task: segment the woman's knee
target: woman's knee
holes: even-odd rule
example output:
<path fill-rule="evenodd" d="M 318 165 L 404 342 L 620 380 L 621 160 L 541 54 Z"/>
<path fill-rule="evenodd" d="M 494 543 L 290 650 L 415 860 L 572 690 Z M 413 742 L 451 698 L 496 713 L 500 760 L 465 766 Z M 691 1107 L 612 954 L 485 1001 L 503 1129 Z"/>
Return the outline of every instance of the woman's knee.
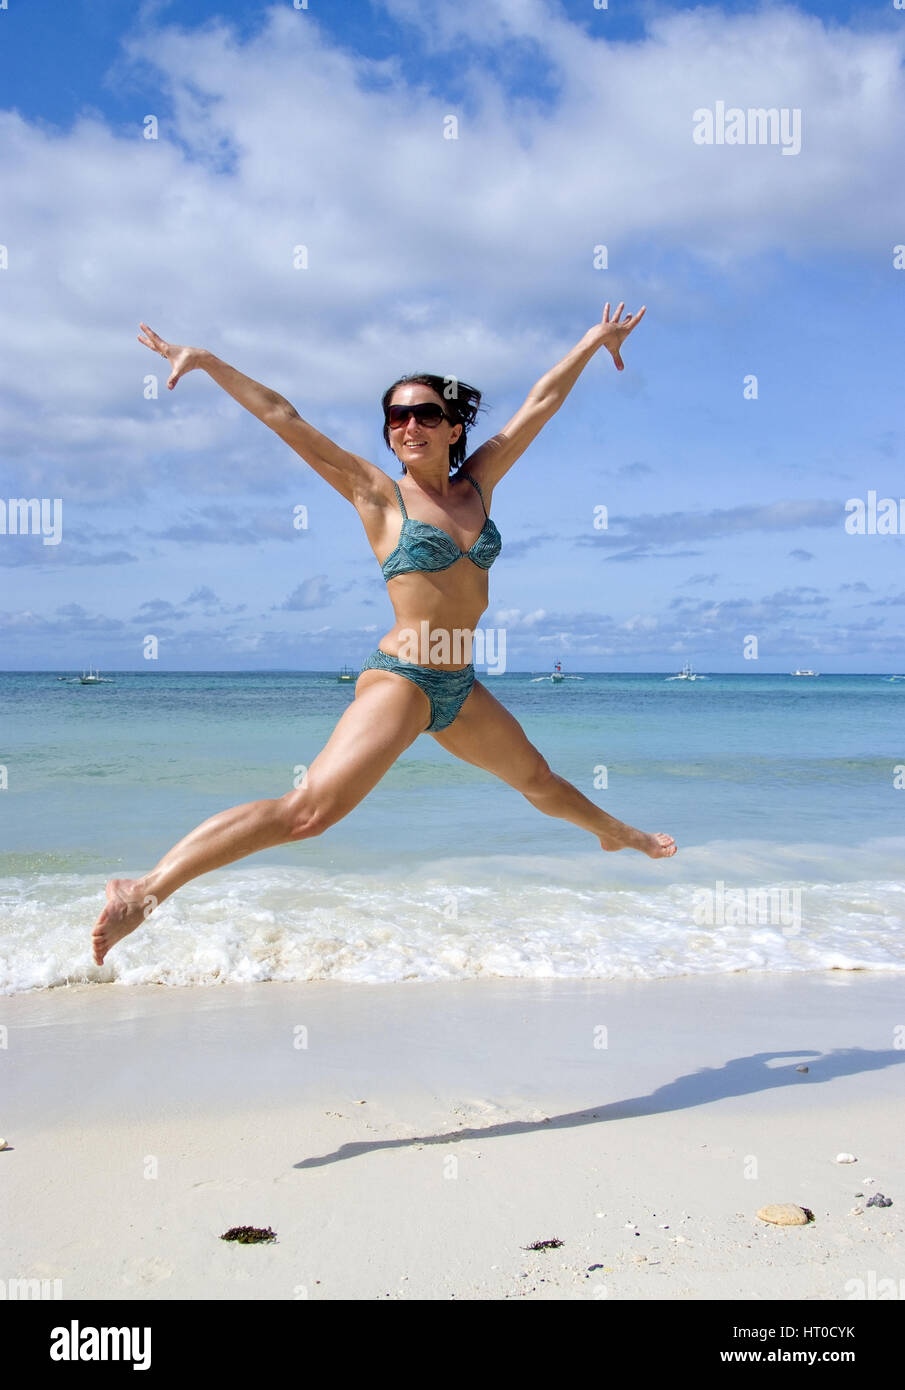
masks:
<path fill-rule="evenodd" d="M 372 789 L 404 749 L 418 736 L 426 698 L 422 691 L 403 678 L 386 673 L 367 671 L 359 679 L 376 675 L 376 681 L 352 702 L 341 718 L 326 745 L 310 765 L 302 785 L 279 799 L 287 840 L 299 840 L 318 836 L 350 812 Z"/>
<path fill-rule="evenodd" d="M 542 797 L 550 792 L 559 780 L 543 756 L 538 751 L 536 758 L 532 760 L 519 782 L 518 790 L 529 799 Z"/>
<path fill-rule="evenodd" d="M 331 817 L 325 808 L 317 804 L 304 788 L 286 794 L 280 801 L 285 827 L 287 841 L 297 841 L 321 835 L 338 817 Z"/>

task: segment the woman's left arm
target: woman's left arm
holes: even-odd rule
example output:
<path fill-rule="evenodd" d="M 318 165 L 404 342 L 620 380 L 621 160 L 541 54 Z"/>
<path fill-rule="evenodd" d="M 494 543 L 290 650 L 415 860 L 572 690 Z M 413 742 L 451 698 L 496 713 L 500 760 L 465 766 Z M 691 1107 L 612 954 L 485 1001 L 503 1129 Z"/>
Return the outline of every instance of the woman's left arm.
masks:
<path fill-rule="evenodd" d="M 610 352 L 618 371 L 625 368 L 619 350 L 623 341 L 632 332 L 646 312 L 646 305 L 635 314 L 629 314 L 620 322 L 624 302 L 619 305 L 612 320 L 608 301 L 601 319 L 563 359 L 534 385 L 521 408 L 500 432 L 480 446 L 467 460 L 464 467 L 482 487 L 493 487 L 517 460 L 551 417 L 562 405 L 578 377 L 593 355 L 604 345 Z"/>

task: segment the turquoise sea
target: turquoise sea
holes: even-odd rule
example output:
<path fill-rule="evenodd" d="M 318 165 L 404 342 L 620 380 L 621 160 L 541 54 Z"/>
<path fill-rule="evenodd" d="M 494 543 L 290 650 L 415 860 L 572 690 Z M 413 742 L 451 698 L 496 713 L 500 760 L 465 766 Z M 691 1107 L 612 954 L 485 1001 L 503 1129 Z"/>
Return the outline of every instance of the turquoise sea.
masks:
<path fill-rule="evenodd" d="M 678 855 L 656 863 L 629 851 L 605 855 L 586 831 L 542 815 L 504 783 L 454 758 L 423 734 L 355 811 L 321 837 L 263 853 L 186 885 L 97 969 L 90 960 L 89 937 L 108 876 L 137 876 L 201 820 L 230 805 L 283 794 L 322 747 L 355 691 L 332 672 L 176 673 L 113 672 L 111 683 L 85 687 L 54 672 L 0 674 L 0 866 L 0 990 L 7 993 L 86 981 L 186 985 L 225 981 L 338 979 L 367 983 L 486 976 L 636 978 L 746 970 L 905 969 L 905 682 L 878 675 L 799 677 L 745 673 L 689 682 L 665 680 L 666 674 L 581 674 L 556 685 L 536 671 L 478 676 L 516 717 L 554 769 L 623 821 L 676 836 Z"/>

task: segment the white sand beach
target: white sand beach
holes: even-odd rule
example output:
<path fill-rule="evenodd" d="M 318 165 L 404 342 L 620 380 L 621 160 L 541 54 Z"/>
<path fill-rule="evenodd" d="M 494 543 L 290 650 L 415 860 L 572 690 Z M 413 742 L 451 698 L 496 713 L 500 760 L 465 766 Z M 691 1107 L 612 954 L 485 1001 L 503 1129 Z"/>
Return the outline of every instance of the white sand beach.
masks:
<path fill-rule="evenodd" d="M 5 1279 L 57 1279 L 63 1299 L 372 1299 L 848 1300 L 905 1270 L 905 1158 L 901 1140 L 905 1010 L 901 974 L 828 972 L 819 974 L 701 976 L 633 983 L 503 980 L 358 986 L 325 982 L 193 988 L 78 986 L 7 997 L 0 1008 L 5 1026 L 2 1177 Z M 815 1214 L 808 1226 L 780 1229 L 756 1218 L 760 1206 L 796 1202 Z M 218 1239 L 229 1227 L 272 1227 L 277 1242 L 245 1245 Z M 894 1200 L 888 1208 L 865 1205 L 879 1191 Z M 534 1252 L 525 1247 L 553 1239 L 563 1244 Z"/>

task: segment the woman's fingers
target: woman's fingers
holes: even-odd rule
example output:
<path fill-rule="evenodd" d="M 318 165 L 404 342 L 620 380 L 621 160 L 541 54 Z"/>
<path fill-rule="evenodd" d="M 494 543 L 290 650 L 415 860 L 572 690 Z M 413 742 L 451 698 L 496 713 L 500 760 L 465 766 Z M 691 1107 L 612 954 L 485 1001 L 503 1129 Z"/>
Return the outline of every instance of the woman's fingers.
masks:
<path fill-rule="evenodd" d="M 624 371 L 624 363 L 618 348 L 624 340 L 642 319 L 646 311 L 646 304 L 636 313 L 629 312 L 620 323 L 620 318 L 624 308 L 624 301 L 617 307 L 614 317 L 610 319 L 610 305 L 608 301 L 605 306 L 602 322 L 612 329 L 618 329 L 619 332 L 608 335 L 612 341 L 607 341 L 606 345 L 612 356 L 617 370 Z"/>
<path fill-rule="evenodd" d="M 192 357 L 193 349 L 168 343 L 146 324 L 142 322 L 139 326 L 142 330 L 138 340 L 165 358 L 172 368 L 167 383 L 167 388 L 172 390 L 185 372 L 193 369 L 196 364 Z"/>
<path fill-rule="evenodd" d="M 610 315 L 610 302 L 605 303 L 602 322 L 628 329 L 634 328 L 646 311 L 646 304 L 635 314 L 629 313 L 620 324 L 620 317 L 625 306 L 623 301 L 618 306 L 611 320 Z"/>
<path fill-rule="evenodd" d="M 142 322 L 140 326 L 144 333 L 138 335 L 138 340 L 169 361 L 168 353 L 172 350 L 170 345 L 166 342 L 146 324 Z M 180 378 L 181 374 L 180 370 L 174 365 L 167 382 L 167 388 L 172 390 Z"/>
<path fill-rule="evenodd" d="M 166 350 L 168 346 L 160 336 L 145 323 L 139 323 L 147 337 L 139 336 L 138 340 L 148 347 L 166 357 Z"/>

